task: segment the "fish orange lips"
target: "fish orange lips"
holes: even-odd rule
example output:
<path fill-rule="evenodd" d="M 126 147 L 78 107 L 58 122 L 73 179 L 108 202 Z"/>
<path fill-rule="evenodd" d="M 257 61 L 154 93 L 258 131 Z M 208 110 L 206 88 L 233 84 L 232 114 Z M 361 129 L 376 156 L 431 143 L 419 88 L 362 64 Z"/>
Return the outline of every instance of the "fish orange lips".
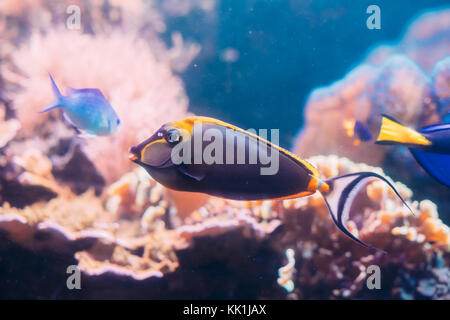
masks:
<path fill-rule="evenodd" d="M 136 161 L 138 160 L 138 156 L 136 154 L 136 149 L 135 147 L 131 147 L 129 151 L 128 158 L 131 161 Z"/>
<path fill-rule="evenodd" d="M 129 160 L 134 161 L 138 160 L 138 158 L 135 154 L 129 153 L 128 158 Z"/>

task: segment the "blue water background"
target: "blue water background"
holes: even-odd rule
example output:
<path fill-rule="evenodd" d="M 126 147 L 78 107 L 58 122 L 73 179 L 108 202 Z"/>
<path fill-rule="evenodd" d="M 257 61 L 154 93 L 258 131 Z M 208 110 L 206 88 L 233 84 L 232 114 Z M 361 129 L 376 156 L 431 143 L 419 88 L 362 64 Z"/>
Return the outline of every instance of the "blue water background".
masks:
<path fill-rule="evenodd" d="M 409 23 L 420 13 L 429 9 L 450 4 L 449 0 L 405 1 L 401 0 L 389 1 L 343 0 L 337 1 L 287 0 L 221 0 L 215 19 L 195 11 L 186 16 L 168 19 L 168 30 L 181 30 L 185 38 L 190 38 L 202 44 L 202 52 L 182 75 L 190 101 L 190 110 L 197 114 L 216 117 L 245 128 L 280 128 L 280 143 L 285 147 L 290 147 L 296 134 L 303 124 L 302 110 L 308 95 L 313 88 L 329 84 L 341 78 L 362 60 L 371 48 L 382 42 L 394 42 L 400 39 Z M 366 25 L 368 5 L 377 4 L 381 10 L 381 30 L 369 30 Z M 221 51 L 228 47 L 236 49 L 239 53 L 239 60 L 234 63 L 226 63 L 220 59 Z"/>

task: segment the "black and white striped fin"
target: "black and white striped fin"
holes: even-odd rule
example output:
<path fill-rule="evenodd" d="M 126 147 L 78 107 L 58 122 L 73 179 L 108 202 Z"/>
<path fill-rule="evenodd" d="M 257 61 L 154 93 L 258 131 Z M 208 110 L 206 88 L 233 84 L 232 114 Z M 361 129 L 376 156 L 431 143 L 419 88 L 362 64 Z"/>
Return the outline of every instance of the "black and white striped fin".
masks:
<path fill-rule="evenodd" d="M 354 199 L 362 188 L 370 181 L 377 178 L 382 180 L 388 184 L 402 201 L 407 208 L 412 212 L 411 209 L 392 184 L 389 180 L 382 176 L 373 172 L 361 172 L 357 173 L 349 174 L 327 180 L 326 182 L 330 187 L 330 191 L 323 195 L 333 220 L 339 229 L 355 241 L 369 248 L 375 249 L 384 252 L 384 251 L 365 243 L 352 234 L 347 228 L 346 225 L 349 219 L 350 212 Z"/>

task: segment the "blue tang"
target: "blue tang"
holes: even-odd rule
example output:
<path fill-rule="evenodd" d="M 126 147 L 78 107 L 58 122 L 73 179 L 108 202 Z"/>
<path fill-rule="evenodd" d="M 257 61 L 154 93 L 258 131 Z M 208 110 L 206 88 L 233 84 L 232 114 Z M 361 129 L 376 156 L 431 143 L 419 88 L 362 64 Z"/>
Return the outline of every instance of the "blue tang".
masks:
<path fill-rule="evenodd" d="M 430 175 L 443 184 L 450 188 L 450 124 L 438 124 L 425 127 L 417 131 L 401 124 L 393 118 L 388 116 L 384 115 L 382 119 L 382 124 L 379 136 L 376 142 L 377 144 L 392 145 L 402 145 L 407 146 L 417 161 Z"/>
<path fill-rule="evenodd" d="M 49 107 L 41 111 L 40 113 L 46 112 L 58 108 L 63 109 L 64 118 L 79 130 L 89 135 L 100 136 L 106 136 L 115 132 L 118 128 L 120 124 L 120 120 L 111 105 L 105 98 L 99 89 L 86 88 L 84 89 L 74 89 L 70 88 L 67 96 L 63 96 L 59 90 L 52 76 L 49 74 L 53 90 L 57 100 Z"/>

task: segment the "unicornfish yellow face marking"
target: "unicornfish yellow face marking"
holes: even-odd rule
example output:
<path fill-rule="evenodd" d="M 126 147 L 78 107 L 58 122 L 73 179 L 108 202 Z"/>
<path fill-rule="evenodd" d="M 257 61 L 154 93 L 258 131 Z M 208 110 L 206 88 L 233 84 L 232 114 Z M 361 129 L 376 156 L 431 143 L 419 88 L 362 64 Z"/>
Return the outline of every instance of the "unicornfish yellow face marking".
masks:
<path fill-rule="evenodd" d="M 183 136 L 181 131 L 171 125 L 166 125 L 161 128 L 152 136 L 137 146 L 131 148 L 130 150 L 129 159 L 132 161 L 154 167 L 158 167 L 170 165 L 170 161 L 172 149 L 174 146 L 183 140 Z"/>

